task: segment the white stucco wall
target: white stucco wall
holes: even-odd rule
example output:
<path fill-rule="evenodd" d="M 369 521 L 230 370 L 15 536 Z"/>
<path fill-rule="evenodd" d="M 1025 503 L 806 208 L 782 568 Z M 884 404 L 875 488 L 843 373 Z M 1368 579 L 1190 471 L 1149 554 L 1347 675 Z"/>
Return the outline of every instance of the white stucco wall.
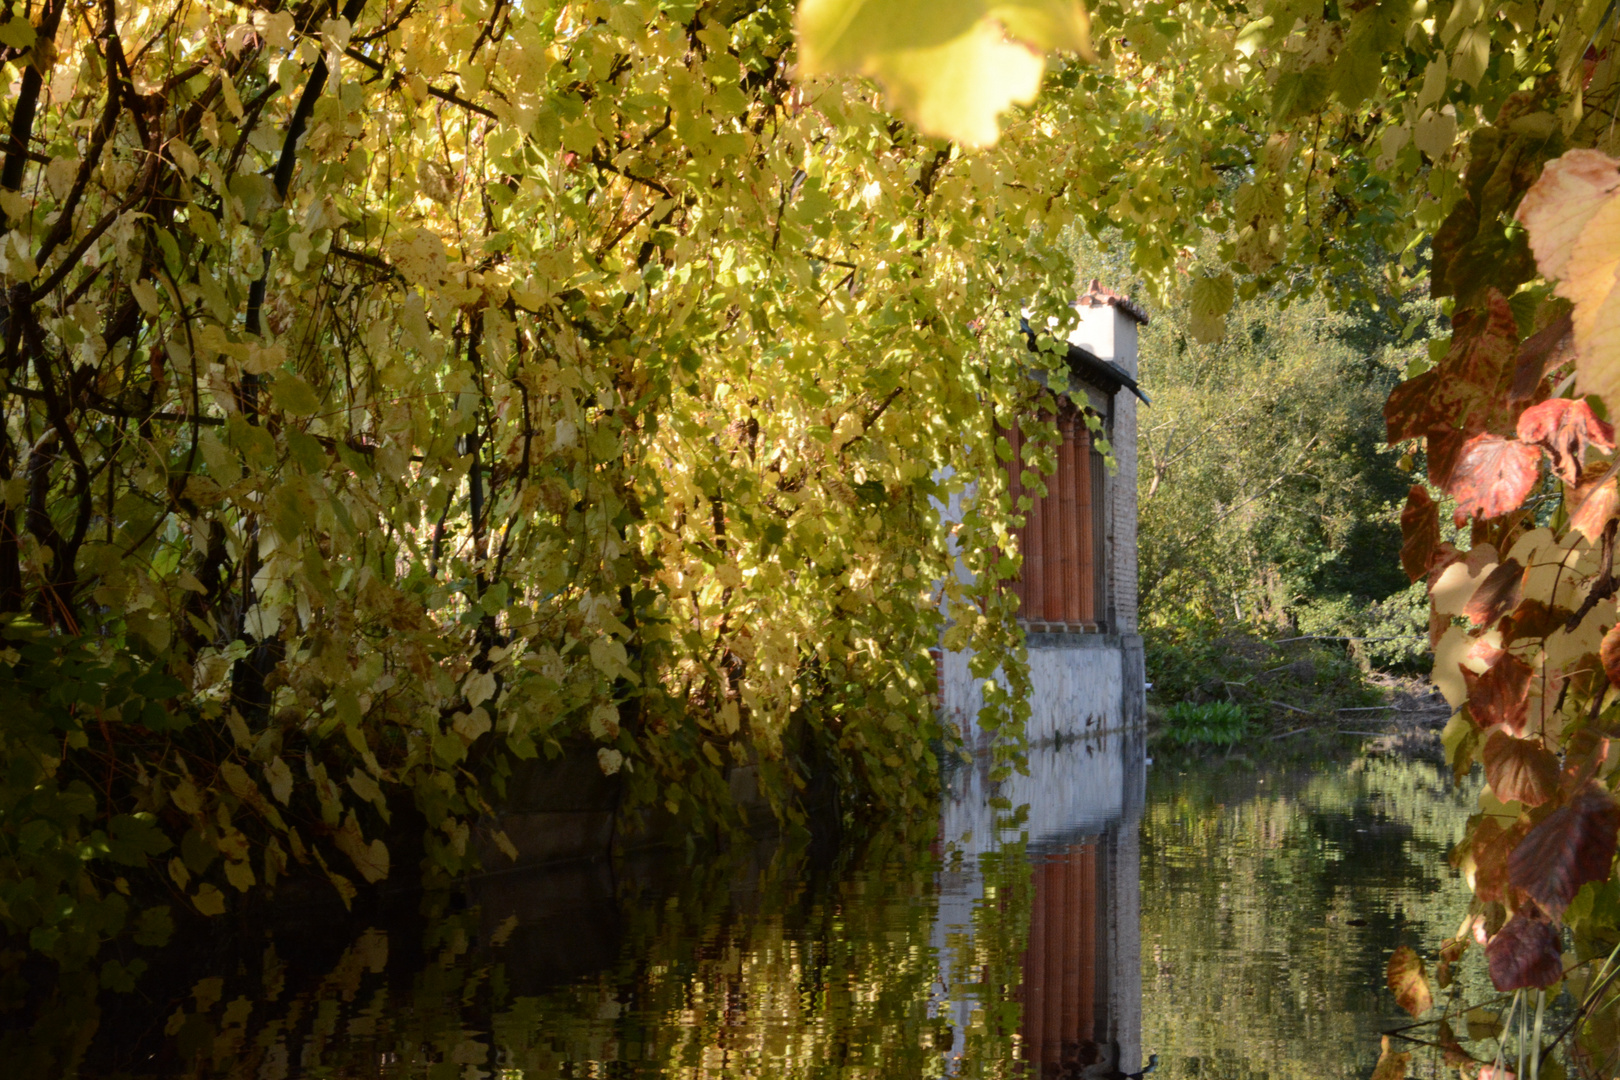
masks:
<path fill-rule="evenodd" d="M 1112 635 L 1071 636 L 1069 644 L 1056 647 L 1031 647 L 1028 651 L 1032 687 L 1027 734 L 1032 743 L 1117 729 L 1125 725 L 1124 694 L 1125 659 L 1123 645 Z M 975 719 L 984 703 L 980 680 L 973 678 L 969 668 L 971 651 L 944 653 L 943 711 L 945 719 L 956 724 L 968 746 L 978 747 L 984 738 Z"/>

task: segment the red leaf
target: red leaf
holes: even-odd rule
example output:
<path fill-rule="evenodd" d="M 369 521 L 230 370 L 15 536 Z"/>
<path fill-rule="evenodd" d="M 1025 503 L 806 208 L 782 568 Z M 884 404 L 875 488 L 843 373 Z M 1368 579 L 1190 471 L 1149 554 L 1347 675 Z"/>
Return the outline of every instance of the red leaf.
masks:
<path fill-rule="evenodd" d="M 1522 730 L 1527 720 L 1528 693 L 1533 672 L 1527 664 L 1510 653 L 1504 653 L 1482 674 L 1476 674 L 1467 668 L 1463 670 L 1470 712 L 1476 724 L 1483 730 L 1499 724 L 1515 732 Z"/>
<path fill-rule="evenodd" d="M 1415 1018 L 1419 1018 L 1433 1006 L 1433 998 L 1425 974 L 1425 965 L 1413 949 L 1404 945 L 1397 948 L 1388 961 L 1386 972 L 1387 984 L 1396 997 L 1397 1004 Z"/>
<path fill-rule="evenodd" d="M 1487 519 L 1498 517 L 1519 507 L 1539 479 L 1539 452 L 1536 447 L 1519 441 L 1489 434 L 1470 437 L 1463 446 L 1445 486 L 1457 503 L 1457 513 L 1462 517 L 1480 516 Z"/>
<path fill-rule="evenodd" d="M 1517 323 L 1508 300 L 1494 288 L 1489 290 L 1482 305 L 1465 307 L 1454 314 L 1452 321 L 1453 341 L 1443 365 L 1452 380 L 1457 380 L 1481 395 L 1475 406 L 1483 410 L 1501 410 L 1501 401 L 1511 389 L 1519 348 Z M 1477 426 L 1463 425 L 1468 430 L 1490 429 L 1489 420 Z"/>
<path fill-rule="evenodd" d="M 1605 633 L 1600 646 L 1600 659 L 1605 673 L 1611 685 L 1620 686 L 1620 623 Z"/>
<path fill-rule="evenodd" d="M 1614 430 L 1611 425 L 1597 418 L 1585 400 L 1552 399 L 1526 410 L 1518 420 L 1517 433 L 1520 440 L 1543 447 L 1551 458 L 1554 472 L 1569 485 L 1574 486 L 1579 481 L 1587 447 L 1595 446 L 1601 451 L 1608 452 L 1614 450 Z"/>
<path fill-rule="evenodd" d="M 1498 729 L 1491 734 L 1484 747 L 1483 756 L 1486 778 L 1497 798 L 1504 802 L 1519 801 L 1530 807 L 1538 806 L 1548 801 L 1558 788 L 1559 763 L 1557 758 L 1537 742 L 1516 738 Z"/>
<path fill-rule="evenodd" d="M 1429 482 L 1437 487 L 1445 488 L 1461 456 L 1466 440 L 1466 433 L 1453 428 L 1450 424 L 1440 424 L 1430 430 L 1426 442 L 1428 473 Z"/>
<path fill-rule="evenodd" d="M 1515 914 L 1489 942 L 1485 948 L 1491 979 L 1498 990 L 1505 992 L 1518 989 L 1547 987 L 1561 979 L 1563 975 L 1559 934 L 1555 927 L 1543 919 L 1530 917 L 1522 910 Z"/>
<path fill-rule="evenodd" d="M 1554 914 L 1562 913 L 1584 883 L 1607 880 L 1615 854 L 1617 833 L 1620 829 L 1620 805 L 1599 783 L 1589 782 L 1572 795 L 1570 801 L 1537 824 L 1515 848 L 1509 860 L 1509 882 L 1529 895 Z"/>
<path fill-rule="evenodd" d="M 1579 788 L 1595 776 L 1605 762 L 1610 753 L 1610 739 L 1590 728 L 1584 728 L 1571 735 L 1565 747 L 1561 784 L 1568 792 Z"/>
<path fill-rule="evenodd" d="M 1394 388 L 1385 403 L 1384 412 L 1386 423 L 1387 442 L 1391 445 L 1426 435 L 1433 422 L 1430 412 L 1429 403 L 1439 386 L 1440 370 L 1436 368 L 1401 383 Z"/>
<path fill-rule="evenodd" d="M 1395 387 L 1384 408 L 1389 443 L 1420 437 L 1426 438 L 1431 479 L 1438 485 L 1444 485 L 1465 436 L 1491 431 L 1503 434 L 1510 432 L 1518 410 L 1509 402 L 1518 350 L 1517 327 L 1507 300 L 1494 289 L 1488 290 L 1477 305 L 1460 307 L 1453 315 L 1453 340 L 1447 355 L 1435 368 Z"/>
<path fill-rule="evenodd" d="M 1463 613 L 1474 625 L 1491 626 L 1507 611 L 1516 607 L 1521 597 L 1524 568 L 1515 560 L 1509 558 L 1492 570 L 1476 588 L 1472 596 L 1463 609 Z"/>
<path fill-rule="evenodd" d="M 1565 311 L 1555 320 L 1523 342 L 1518 353 L 1511 393 L 1512 401 L 1526 401 L 1532 399 L 1541 391 L 1542 382 L 1551 371 L 1575 358 L 1571 309 Z"/>
<path fill-rule="evenodd" d="M 1403 537 L 1401 560 L 1410 580 L 1415 582 L 1424 576 L 1437 556 L 1440 543 L 1440 526 L 1437 506 L 1423 485 L 1412 485 L 1401 517 L 1401 525 Z"/>
<path fill-rule="evenodd" d="M 1485 817 L 1476 828 L 1472 840 L 1475 869 L 1474 890 L 1477 897 L 1484 902 L 1503 901 L 1507 890 L 1509 858 L 1528 830 L 1528 826 L 1523 820 L 1515 821 L 1505 830 L 1492 817 Z"/>
<path fill-rule="evenodd" d="M 1614 480 L 1608 477 L 1608 467 L 1599 461 L 1587 468 L 1575 490 L 1568 495 L 1566 503 L 1570 508 L 1570 530 L 1584 534 L 1590 543 L 1597 544 L 1609 522 L 1620 512 L 1620 493 Z"/>

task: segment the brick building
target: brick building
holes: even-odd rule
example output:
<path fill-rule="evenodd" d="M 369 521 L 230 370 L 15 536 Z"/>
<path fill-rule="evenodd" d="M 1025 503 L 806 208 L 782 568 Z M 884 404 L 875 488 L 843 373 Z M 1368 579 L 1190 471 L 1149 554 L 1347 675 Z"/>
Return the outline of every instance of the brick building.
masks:
<path fill-rule="evenodd" d="M 1094 281 L 1075 304 L 1081 321 L 1067 338 L 1070 384 L 1060 395 L 1056 420 L 1063 435 L 1054 473 L 1045 478 L 1046 494 L 1037 498 L 1017 536 L 1024 568 L 1013 588 L 1020 598 L 1020 620 L 1026 632 L 1033 685 L 1028 733 L 1033 742 L 1133 725 L 1142 719 L 1144 678 L 1142 646 L 1137 623 L 1137 409 L 1147 400 L 1136 385 L 1138 328 L 1148 320 L 1138 307 Z M 979 684 L 970 674 L 967 652 L 943 651 L 939 658 L 942 708 L 945 718 L 957 725 L 970 745 L 978 740 L 976 717 L 983 702 Z M 1094 446 L 1084 413 L 1099 419 L 1117 465 L 1111 472 Z M 1023 437 L 1016 423 L 1005 432 L 1016 451 L 1009 481 L 1015 498 L 1025 493 L 1018 479 Z M 960 513 L 955 499 L 946 514 Z"/>

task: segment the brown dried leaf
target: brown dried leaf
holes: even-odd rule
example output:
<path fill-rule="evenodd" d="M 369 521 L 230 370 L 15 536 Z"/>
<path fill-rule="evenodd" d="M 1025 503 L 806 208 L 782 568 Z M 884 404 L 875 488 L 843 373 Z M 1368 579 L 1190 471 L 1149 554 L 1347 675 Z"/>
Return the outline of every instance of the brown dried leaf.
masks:
<path fill-rule="evenodd" d="M 1433 997 L 1426 978 L 1424 962 L 1412 948 L 1403 945 L 1397 948 L 1390 957 L 1386 970 L 1386 983 L 1395 996 L 1398 1005 L 1415 1018 L 1421 1018 L 1433 1005 Z"/>
<path fill-rule="evenodd" d="M 1437 506 L 1423 485 L 1412 485 L 1401 517 L 1401 525 L 1403 537 L 1401 560 L 1410 580 L 1415 582 L 1426 574 L 1439 553 L 1440 537 L 1440 526 Z"/>
<path fill-rule="evenodd" d="M 1503 625 L 1502 634 L 1504 643 L 1535 639 L 1543 639 L 1565 625 L 1572 612 L 1564 608 L 1550 606 L 1541 599 L 1528 598 L 1521 601 Z"/>
<path fill-rule="evenodd" d="M 1526 410 L 1518 420 L 1517 433 L 1520 440 L 1544 448 L 1550 456 L 1554 472 L 1566 483 L 1573 486 L 1579 482 L 1587 448 L 1594 447 L 1604 452 L 1612 452 L 1615 446 L 1613 426 L 1597 418 L 1585 400 L 1560 399 L 1546 401 Z"/>
<path fill-rule="evenodd" d="M 1516 607 L 1521 599 L 1524 568 L 1515 560 L 1509 559 L 1493 569 L 1478 586 L 1461 613 L 1475 625 L 1491 626 L 1505 613 Z"/>
<path fill-rule="evenodd" d="M 1548 987 L 1563 977 L 1559 933 L 1552 924 L 1537 916 L 1533 909 L 1516 912 L 1485 947 L 1491 980 L 1499 991 Z"/>
<path fill-rule="evenodd" d="M 1522 731 L 1527 718 L 1529 692 L 1532 670 L 1527 664 L 1510 653 L 1503 653 L 1480 675 L 1464 667 L 1463 673 L 1471 716 L 1479 728 L 1486 729 L 1499 724 L 1515 732 Z"/>
<path fill-rule="evenodd" d="M 1539 806 L 1551 799 L 1558 787 L 1559 773 L 1559 760 L 1538 742 L 1513 737 L 1500 729 L 1491 734 L 1484 747 L 1483 756 L 1486 778 L 1497 798 L 1504 802 L 1518 801 L 1529 807 Z"/>
<path fill-rule="evenodd" d="M 1458 517 L 1496 518 L 1518 508 L 1538 481 L 1540 454 L 1537 448 L 1519 441 L 1489 434 L 1470 437 L 1463 446 L 1445 486 L 1456 502 Z"/>
<path fill-rule="evenodd" d="M 1404 1080 L 1412 1057 L 1411 1053 L 1392 1051 L 1391 1046 L 1391 1039 L 1389 1035 L 1383 1035 L 1381 1053 L 1371 1080 Z"/>
<path fill-rule="evenodd" d="M 1535 825 L 1514 850 L 1508 862 L 1509 881 L 1555 915 L 1563 912 L 1583 884 L 1607 879 L 1613 862 L 1620 825 L 1620 805 L 1599 783 L 1589 782 L 1576 791 L 1568 803 Z"/>

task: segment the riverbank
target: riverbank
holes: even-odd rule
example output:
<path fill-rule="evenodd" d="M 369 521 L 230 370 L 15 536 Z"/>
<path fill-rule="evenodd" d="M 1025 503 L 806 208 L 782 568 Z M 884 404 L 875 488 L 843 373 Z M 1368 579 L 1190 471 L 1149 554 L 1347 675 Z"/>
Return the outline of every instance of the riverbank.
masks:
<path fill-rule="evenodd" d="M 1150 683 L 1148 721 L 1156 746 L 1166 750 L 1222 751 L 1268 743 L 1310 746 L 1313 754 L 1327 749 L 1315 744 L 1351 738 L 1377 738 L 1389 745 L 1439 746 L 1439 735 L 1452 711 L 1427 678 L 1413 673 L 1369 671 L 1357 658 L 1352 639 L 1295 637 L 1271 640 L 1235 635 L 1208 642 L 1150 645 L 1147 651 Z"/>

